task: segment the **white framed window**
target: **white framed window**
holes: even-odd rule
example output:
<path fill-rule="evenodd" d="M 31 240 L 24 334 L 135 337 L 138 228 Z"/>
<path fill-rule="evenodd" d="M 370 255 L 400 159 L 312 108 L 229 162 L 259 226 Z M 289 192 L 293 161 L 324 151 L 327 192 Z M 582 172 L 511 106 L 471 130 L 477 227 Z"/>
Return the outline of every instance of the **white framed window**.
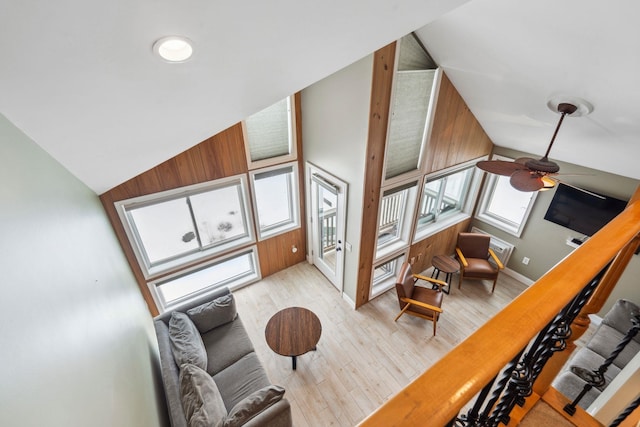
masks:
<path fill-rule="evenodd" d="M 517 237 L 521 235 L 527 220 L 539 192 L 522 192 L 517 190 L 510 185 L 510 177 L 493 174 L 488 174 L 481 194 L 479 206 L 476 215 L 477 219 L 493 226 Z M 502 160 L 514 160 L 509 158 L 494 155 L 493 159 Z"/>
<path fill-rule="evenodd" d="M 259 240 L 278 234 L 300 227 L 298 166 L 296 161 L 288 164 L 257 170 L 250 173 L 254 206 L 258 228 Z"/>
<path fill-rule="evenodd" d="M 396 255 L 389 259 L 380 262 L 374 265 L 372 283 L 370 295 L 370 298 L 374 298 L 379 295 L 394 287 L 401 267 L 406 259 L 406 253 L 401 253 L 403 254 Z"/>
<path fill-rule="evenodd" d="M 139 197 L 114 203 L 142 270 L 146 279 L 179 267 L 188 265 L 206 257 L 225 252 L 254 242 L 253 226 L 248 201 L 248 186 L 245 174 L 223 179 Z"/>
<path fill-rule="evenodd" d="M 395 252 L 409 246 L 411 236 L 412 224 L 418 192 L 418 181 L 413 180 L 409 182 L 384 190 L 380 202 L 378 218 L 378 230 L 376 252 L 376 259 L 380 259 L 393 252 Z"/>
<path fill-rule="evenodd" d="M 224 286 L 234 289 L 257 281 L 261 279 L 256 249 L 254 246 L 181 271 L 154 281 L 147 283 L 156 304 L 161 312 L 173 309 L 191 299 L 213 291 Z"/>
<path fill-rule="evenodd" d="M 477 159 L 457 166 L 425 176 L 417 214 L 414 241 L 420 240 L 463 220 L 469 218 L 477 197 L 481 174 L 475 166 Z"/>
<path fill-rule="evenodd" d="M 296 140 L 296 134 L 294 101 L 293 97 L 288 97 L 245 119 L 242 123 L 246 152 L 249 169 L 259 168 L 296 159 L 297 155 Z"/>

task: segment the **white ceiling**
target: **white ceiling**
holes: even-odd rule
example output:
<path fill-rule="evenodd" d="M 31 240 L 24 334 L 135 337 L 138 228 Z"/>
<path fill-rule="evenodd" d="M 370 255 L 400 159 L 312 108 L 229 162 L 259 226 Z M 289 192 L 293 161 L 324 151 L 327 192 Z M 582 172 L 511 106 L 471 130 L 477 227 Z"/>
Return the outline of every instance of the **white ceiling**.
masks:
<path fill-rule="evenodd" d="M 594 112 L 585 118 L 567 118 L 549 157 L 640 179 L 634 160 L 640 156 L 640 95 L 634 77 L 640 67 L 640 27 L 636 22 L 640 6 L 630 0 L 609 3 L 586 0 L 519 2 L 504 0 L 331 0 L 322 2 L 293 0 L 250 2 L 139 0 L 86 1 L 0 0 L 0 112 L 98 194 L 119 184 L 215 134 L 251 114 L 331 74 L 414 29 L 443 68 L 496 145 L 543 155 L 559 116 L 546 109 L 547 99 L 558 95 L 584 98 L 594 104 Z M 195 42 L 195 56 L 184 64 L 166 64 L 153 56 L 151 46 L 156 39 L 171 34 L 185 35 Z"/>

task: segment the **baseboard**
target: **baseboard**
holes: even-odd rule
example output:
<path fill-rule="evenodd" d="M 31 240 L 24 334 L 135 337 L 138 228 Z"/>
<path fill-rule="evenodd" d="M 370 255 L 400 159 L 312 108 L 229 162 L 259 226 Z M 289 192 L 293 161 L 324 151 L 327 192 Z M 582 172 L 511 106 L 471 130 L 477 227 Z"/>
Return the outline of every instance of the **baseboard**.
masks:
<path fill-rule="evenodd" d="M 530 279 L 527 277 L 515 271 L 505 267 L 502 271 L 502 273 L 510 276 L 519 281 L 523 283 L 527 286 L 531 286 L 534 282 L 534 280 Z"/>
<path fill-rule="evenodd" d="M 356 309 L 356 305 L 354 301 L 344 292 L 342 292 L 342 298 L 349 304 L 352 309 Z"/>

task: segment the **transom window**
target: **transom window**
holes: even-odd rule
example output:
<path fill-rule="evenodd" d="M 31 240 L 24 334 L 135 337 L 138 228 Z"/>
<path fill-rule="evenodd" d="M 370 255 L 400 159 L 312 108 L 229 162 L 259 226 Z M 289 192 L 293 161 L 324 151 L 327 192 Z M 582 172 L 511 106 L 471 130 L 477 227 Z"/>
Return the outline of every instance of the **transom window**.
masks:
<path fill-rule="evenodd" d="M 231 286 L 250 283 L 260 279 L 260 276 L 255 246 L 216 260 L 187 269 L 156 281 L 149 282 L 148 286 L 160 311 L 166 311 L 173 308 L 190 299 L 224 286 Z"/>
<path fill-rule="evenodd" d="M 237 176 L 118 202 L 116 206 L 137 258 L 146 278 L 193 262 L 199 259 L 245 245 L 254 241 L 250 214 L 248 208 L 246 176 Z"/>

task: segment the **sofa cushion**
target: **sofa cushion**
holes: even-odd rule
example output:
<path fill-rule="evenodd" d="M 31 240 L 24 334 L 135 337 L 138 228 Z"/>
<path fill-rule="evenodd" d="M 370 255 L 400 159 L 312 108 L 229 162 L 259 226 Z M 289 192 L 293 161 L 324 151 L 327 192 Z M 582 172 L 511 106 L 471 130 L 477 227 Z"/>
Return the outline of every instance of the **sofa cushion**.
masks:
<path fill-rule="evenodd" d="M 235 363 L 213 376 L 213 378 L 218 386 L 226 408 L 230 410 L 246 397 L 254 392 L 270 385 L 271 384 L 254 351 L 243 357 Z"/>
<path fill-rule="evenodd" d="M 274 385 L 270 385 L 254 392 L 236 404 L 228 414 L 222 425 L 225 427 L 237 427 L 243 425 L 267 408 L 281 400 L 285 392 L 284 388 Z"/>
<path fill-rule="evenodd" d="M 228 415 L 219 391 L 213 379 L 206 372 L 195 365 L 191 364 L 184 364 L 180 372 L 180 388 L 182 405 L 189 427 L 206 427 L 221 426 Z"/>
<path fill-rule="evenodd" d="M 623 336 L 632 326 L 631 317 L 640 313 L 640 307 L 634 303 L 630 301 L 622 299 L 618 299 L 602 320 L 602 323 L 607 325 L 619 331 Z M 637 334 L 633 339 L 640 344 L 640 334 Z"/>
<path fill-rule="evenodd" d="M 176 363 L 180 367 L 186 363 L 193 364 L 204 370 L 207 370 L 207 353 L 201 336 L 195 325 L 185 313 L 177 312 L 173 312 L 169 324 L 169 333 L 173 355 Z"/>
<path fill-rule="evenodd" d="M 207 367 L 207 373 L 213 375 L 233 364 L 247 354 L 253 352 L 254 348 L 239 316 L 234 321 L 215 328 L 202 335 L 208 358 Z"/>
<path fill-rule="evenodd" d="M 605 360 L 605 358 L 588 348 L 582 348 L 573 355 L 568 364 L 568 368 L 574 366 L 583 368 L 589 371 L 597 371 Z M 603 376 L 605 380 L 605 385 L 597 388 L 602 390 L 618 375 L 621 369 L 612 364 L 607 369 Z"/>
<path fill-rule="evenodd" d="M 237 312 L 235 301 L 233 294 L 229 294 L 217 298 L 211 301 L 187 310 L 187 313 L 202 335 L 203 334 L 221 325 L 231 322 L 236 318 Z"/>
<path fill-rule="evenodd" d="M 587 345 L 588 348 L 607 359 L 624 337 L 624 333 L 606 324 L 602 323 L 598 328 L 596 332 L 590 339 Z M 614 365 L 622 369 L 640 350 L 640 344 L 632 339 L 623 349 L 613 362 Z"/>

